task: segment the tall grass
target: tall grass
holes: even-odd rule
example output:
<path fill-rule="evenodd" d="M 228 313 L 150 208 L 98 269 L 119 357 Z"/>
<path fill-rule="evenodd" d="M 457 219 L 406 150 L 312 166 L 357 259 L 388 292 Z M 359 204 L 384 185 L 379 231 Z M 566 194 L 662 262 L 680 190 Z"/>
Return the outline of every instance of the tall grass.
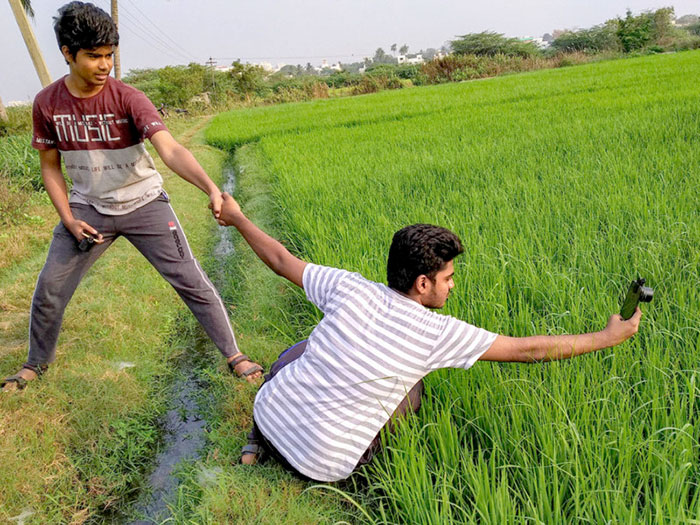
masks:
<path fill-rule="evenodd" d="M 291 246 L 307 260 L 347 268 L 382 282 L 392 232 L 408 223 L 427 222 L 448 226 L 461 236 L 466 252 L 457 262 L 457 286 L 445 312 L 496 332 L 517 336 L 598 330 L 619 306 L 620 296 L 631 278 L 643 275 L 657 291 L 636 338 L 614 349 L 578 359 L 539 366 L 479 364 L 469 371 L 449 370 L 431 374 L 422 412 L 386 443 L 388 450 L 368 470 L 370 508 L 379 522 L 426 523 L 689 523 L 700 519 L 698 388 L 698 348 L 700 344 L 700 196 L 696 188 L 700 162 L 696 79 L 700 72 L 700 52 L 689 52 L 538 72 L 481 81 L 230 113 L 217 118 L 207 133 L 211 143 L 231 148 L 255 141 L 261 167 L 272 177 L 282 230 Z M 319 314 L 310 307 L 283 328 L 290 334 L 312 327 Z"/>

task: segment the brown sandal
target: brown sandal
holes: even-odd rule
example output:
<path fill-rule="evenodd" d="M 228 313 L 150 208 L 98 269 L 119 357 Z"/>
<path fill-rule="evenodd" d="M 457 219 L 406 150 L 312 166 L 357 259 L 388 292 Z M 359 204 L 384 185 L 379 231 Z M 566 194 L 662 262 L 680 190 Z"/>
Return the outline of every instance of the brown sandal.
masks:
<path fill-rule="evenodd" d="M 228 367 L 231 373 L 240 377 L 246 378 L 251 375 L 257 372 L 262 372 L 263 368 L 259 364 L 252 362 L 248 356 L 244 354 L 242 354 L 235 358 L 230 362 L 228 363 Z M 251 362 L 251 366 L 247 368 L 240 374 L 236 372 L 235 367 L 239 364 L 246 361 Z"/>

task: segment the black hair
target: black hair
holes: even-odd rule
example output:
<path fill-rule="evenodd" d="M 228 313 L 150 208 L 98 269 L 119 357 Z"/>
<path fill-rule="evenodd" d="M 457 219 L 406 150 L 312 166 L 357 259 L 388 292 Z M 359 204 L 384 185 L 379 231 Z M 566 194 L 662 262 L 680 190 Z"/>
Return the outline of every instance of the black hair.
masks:
<path fill-rule="evenodd" d="M 74 59 L 79 49 L 93 49 L 97 47 L 113 45 L 117 46 L 119 42 L 119 36 L 116 25 L 107 13 L 93 4 L 74 1 L 61 7 L 58 12 L 58 16 L 54 17 L 54 29 L 59 47 L 67 46 L 70 54 Z"/>
<path fill-rule="evenodd" d="M 409 291 L 419 276 L 424 275 L 432 279 L 447 263 L 463 252 L 463 248 L 459 237 L 448 229 L 427 224 L 414 224 L 403 228 L 394 234 L 387 262 L 387 276 L 388 286 L 398 291 L 405 293 Z"/>

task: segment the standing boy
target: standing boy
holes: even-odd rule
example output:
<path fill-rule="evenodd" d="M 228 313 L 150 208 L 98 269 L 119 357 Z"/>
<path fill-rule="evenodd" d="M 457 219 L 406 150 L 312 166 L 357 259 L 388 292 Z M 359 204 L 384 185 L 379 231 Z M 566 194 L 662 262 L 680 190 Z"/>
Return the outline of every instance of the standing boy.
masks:
<path fill-rule="evenodd" d="M 35 98 L 33 112 L 34 134 L 32 144 L 39 152 L 42 177 L 48 194 L 60 217 L 60 222 L 56 227 L 45 265 L 40 274 L 31 304 L 28 359 L 19 373 L 5 379 L 0 385 L 4 389 L 22 388 L 43 373 L 54 358 L 64 310 L 83 276 L 91 266 L 119 236 L 125 236 L 175 289 L 227 360 L 230 370 L 252 381 L 261 375 L 262 368 L 240 353 L 223 303 L 189 248 L 185 235 L 162 187 L 162 179 L 144 145 L 144 139 L 149 139 L 165 164 L 180 176 L 209 195 L 211 212 L 218 218 L 221 207 L 221 193 L 189 151 L 175 141 L 152 104 L 142 92 L 110 77 L 114 50 L 120 41 L 117 28 L 107 13 L 92 4 L 75 1 L 61 7 L 53 22 L 59 47 L 69 67 L 69 74 L 42 90 Z M 61 158 L 73 183 L 69 199 L 61 168 Z"/>

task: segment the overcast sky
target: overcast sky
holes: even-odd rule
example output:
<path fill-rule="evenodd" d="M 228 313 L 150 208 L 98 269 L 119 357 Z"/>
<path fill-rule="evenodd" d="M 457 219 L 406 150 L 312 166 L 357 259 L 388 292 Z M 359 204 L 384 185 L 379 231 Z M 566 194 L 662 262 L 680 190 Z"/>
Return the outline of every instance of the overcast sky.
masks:
<path fill-rule="evenodd" d="M 586 28 L 625 14 L 627 7 L 635 12 L 672 5 L 677 16 L 700 13 L 700 2 L 687 0 L 493 0 L 485 2 L 469 0 L 212 0 L 119 0 L 122 70 L 198 62 L 203 63 L 212 57 L 222 66 L 238 58 L 251 62 L 320 64 L 322 60 L 352 62 L 373 55 L 378 46 L 388 52 L 391 44 L 407 44 L 412 52 L 429 47 L 438 48 L 456 35 L 491 30 L 511 36 L 540 36 L 555 29 Z M 0 1 L 0 96 L 4 102 L 32 99 L 41 87 L 7 1 Z M 68 71 L 60 55 L 52 28 L 52 18 L 66 1 L 32 0 L 35 11 L 33 27 L 53 79 L 57 79 Z M 94 0 L 95 4 L 110 12 L 110 0 Z"/>

